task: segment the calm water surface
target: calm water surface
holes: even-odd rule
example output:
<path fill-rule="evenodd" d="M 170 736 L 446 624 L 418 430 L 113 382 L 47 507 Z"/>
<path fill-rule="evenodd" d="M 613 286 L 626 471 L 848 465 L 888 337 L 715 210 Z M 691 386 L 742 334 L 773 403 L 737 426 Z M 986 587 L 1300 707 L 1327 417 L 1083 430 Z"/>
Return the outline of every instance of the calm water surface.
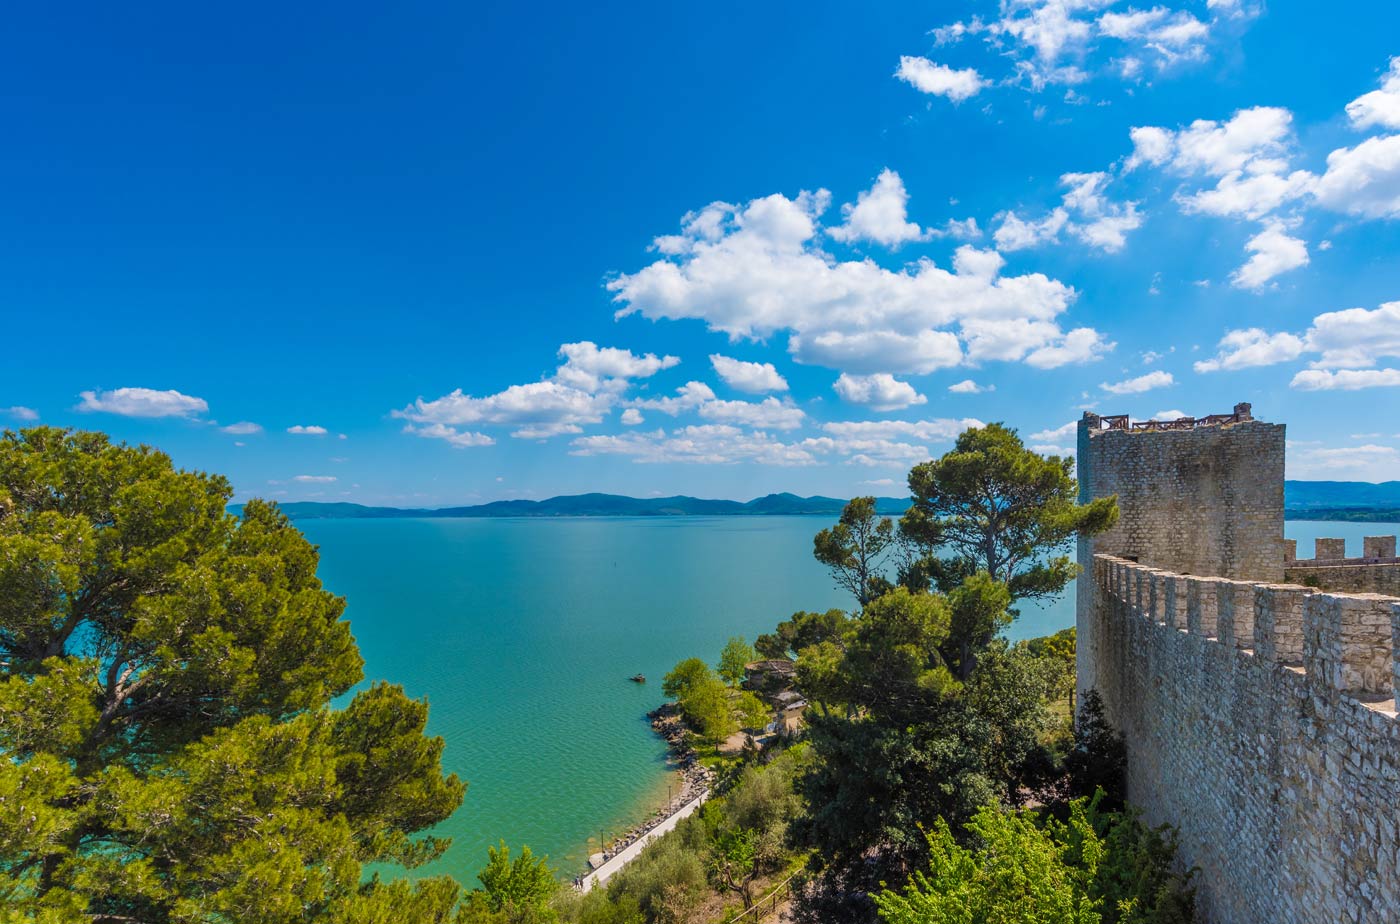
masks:
<path fill-rule="evenodd" d="M 569 876 L 581 869 L 590 843 L 637 820 L 666 795 L 665 749 L 650 732 L 643 715 L 662 701 L 660 678 L 676 661 L 694 654 L 713 661 L 729 635 L 753 638 L 796 610 L 851 606 L 811 555 L 811 538 L 830 518 L 808 517 L 672 518 L 668 519 L 306 520 L 297 524 L 321 549 L 321 575 L 328 588 L 348 598 L 348 616 L 372 679 L 389 679 L 431 703 L 429 732 L 446 738 L 445 766 L 470 782 L 464 805 L 437 832 L 454 838 L 447 856 L 420 874 L 449 873 L 470 884 L 485 860 L 485 846 L 501 839 L 548 854 Z M 1062 601 L 1024 606 L 1012 638 L 1040 636 L 1074 624 L 1072 589 Z M 1289 522 L 1288 535 L 1300 539 L 1304 555 L 1314 535 L 1345 536 L 1359 548 L 1361 535 L 1395 532 L 1395 525 Z M 643 687 L 626 679 L 640 671 L 650 679 Z"/>

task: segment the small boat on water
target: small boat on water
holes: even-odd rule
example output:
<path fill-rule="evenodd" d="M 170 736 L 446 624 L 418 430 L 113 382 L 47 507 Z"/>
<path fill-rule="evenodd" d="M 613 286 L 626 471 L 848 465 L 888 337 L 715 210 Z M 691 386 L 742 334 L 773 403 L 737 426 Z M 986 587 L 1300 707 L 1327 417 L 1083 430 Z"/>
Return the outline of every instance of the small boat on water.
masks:
<path fill-rule="evenodd" d="M 639 673 L 629 678 L 632 682 L 641 684 L 646 682 L 646 678 L 645 675 Z"/>

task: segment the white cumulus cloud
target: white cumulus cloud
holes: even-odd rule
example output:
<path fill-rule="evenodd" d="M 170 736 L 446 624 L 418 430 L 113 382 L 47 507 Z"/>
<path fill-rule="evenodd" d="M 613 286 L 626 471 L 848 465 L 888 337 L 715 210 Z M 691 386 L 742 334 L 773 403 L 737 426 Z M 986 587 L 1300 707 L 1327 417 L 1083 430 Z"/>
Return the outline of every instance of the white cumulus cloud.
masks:
<path fill-rule="evenodd" d="M 1293 360 L 1302 355 L 1306 348 L 1304 341 L 1295 335 L 1287 333 L 1270 334 L 1258 327 L 1228 331 L 1219 342 L 1219 350 L 1215 358 L 1196 362 L 1193 369 L 1199 373 L 1229 370 L 1269 365 Z"/>
<path fill-rule="evenodd" d="M 3 409 L 2 413 L 17 420 L 24 421 L 33 421 L 39 418 L 39 413 L 30 407 L 16 405 Z"/>
<path fill-rule="evenodd" d="M 923 93 L 945 97 L 955 103 L 961 102 L 975 95 L 988 84 L 974 68 L 955 69 L 918 56 L 901 56 L 895 76 Z"/>
<path fill-rule="evenodd" d="M 1310 260 L 1305 241 L 1288 235 L 1281 224 L 1273 223 L 1247 241 L 1245 247 L 1252 255 L 1230 278 L 1235 287 L 1258 290 L 1279 275 L 1308 264 Z"/>
<path fill-rule="evenodd" d="M 787 391 L 789 387 L 787 381 L 778 372 L 773 364 L 744 361 L 717 354 L 711 354 L 709 358 L 716 373 L 725 384 L 737 390 L 753 394 Z"/>
<path fill-rule="evenodd" d="M 439 423 L 432 423 L 423 425 L 406 424 L 403 432 L 421 437 L 442 440 L 455 448 L 468 448 L 494 445 L 495 440 L 488 435 L 477 432 L 465 431 Z"/>
<path fill-rule="evenodd" d="M 1354 147 L 1334 150 L 1327 158 L 1327 170 L 1316 182 L 1316 197 L 1319 204 L 1336 211 L 1372 219 L 1400 217 L 1400 134 L 1367 139 Z"/>
<path fill-rule="evenodd" d="M 1353 125 L 1360 129 L 1375 127 L 1400 129 L 1400 56 L 1390 58 L 1388 71 L 1382 79 L 1380 89 L 1369 92 L 1347 104 L 1346 112 Z"/>
<path fill-rule="evenodd" d="M 927 398 L 915 390 L 909 383 L 898 380 L 887 372 L 864 376 L 842 374 L 834 384 L 834 389 L 842 399 L 849 402 L 868 406 L 877 411 L 890 411 L 927 403 Z"/>
<path fill-rule="evenodd" d="M 996 390 L 994 385 L 981 385 L 972 379 L 966 379 L 948 386 L 948 391 L 957 394 L 979 394 Z"/>
<path fill-rule="evenodd" d="M 892 272 L 869 260 L 837 261 L 818 247 L 820 215 L 830 202 L 827 193 L 803 193 L 794 199 L 775 194 L 740 206 L 724 206 L 719 221 L 695 230 L 693 216 L 682 224 L 683 246 L 670 246 L 668 255 L 633 273 L 619 275 L 609 283 L 620 317 L 636 313 L 651 319 L 698 319 L 735 339 L 760 339 L 786 331 L 789 351 L 797 361 L 835 368 L 851 374 L 922 374 L 963 362 L 961 339 L 979 325 L 1019 319 L 1036 337 L 994 350 L 999 358 L 1045 366 L 1093 358 L 1087 340 L 1098 336 L 1063 332 L 1057 321 L 1077 295 L 1071 287 L 1038 273 L 1008 277 L 1000 274 L 1001 256 L 964 245 L 955 257 L 952 273 L 925 258 Z M 985 345 L 993 327 L 984 327 L 978 335 Z"/>
<path fill-rule="evenodd" d="M 318 425 L 294 425 L 286 428 L 286 433 L 297 435 L 307 435 L 322 436 L 327 435 L 328 431 L 325 427 Z"/>
<path fill-rule="evenodd" d="M 1158 370 L 1140 376 L 1115 383 L 1102 383 L 1100 387 L 1106 392 L 1115 395 L 1127 395 L 1140 394 L 1154 389 L 1173 385 L 1175 381 L 1172 374 L 1164 371 Z"/>
<path fill-rule="evenodd" d="M 862 241 L 871 241 L 895 248 L 902 243 L 924 239 L 926 235 L 918 224 L 908 221 L 907 212 L 908 195 L 899 174 L 887 168 L 881 172 L 871 189 L 858 194 L 857 203 L 843 205 L 842 213 L 845 220 L 843 224 L 828 230 L 828 235 L 837 240 L 850 243 Z"/>
<path fill-rule="evenodd" d="M 225 433 L 233 435 L 249 435 L 259 433 L 263 431 L 263 427 L 254 422 L 248 421 L 240 421 L 235 423 L 221 427 L 220 430 Z"/>
<path fill-rule="evenodd" d="M 1336 371 L 1317 369 L 1302 370 L 1295 375 L 1290 384 L 1293 388 L 1306 391 L 1335 390 L 1357 390 L 1378 387 L 1391 387 L 1400 386 L 1400 369 L 1347 369 Z"/>
<path fill-rule="evenodd" d="M 76 408 L 82 412 L 100 412 L 139 418 L 192 417 L 207 412 L 208 404 L 204 399 L 187 395 L 175 390 L 157 390 L 139 387 L 123 387 L 110 390 L 93 390 L 80 392 L 81 403 Z"/>

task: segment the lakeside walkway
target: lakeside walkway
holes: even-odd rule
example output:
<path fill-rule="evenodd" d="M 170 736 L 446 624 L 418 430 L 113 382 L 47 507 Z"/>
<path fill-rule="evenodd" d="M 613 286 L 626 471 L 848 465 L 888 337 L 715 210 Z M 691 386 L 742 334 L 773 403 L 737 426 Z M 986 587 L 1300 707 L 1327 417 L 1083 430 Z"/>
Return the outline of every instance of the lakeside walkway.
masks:
<path fill-rule="evenodd" d="M 596 886 L 604 884 L 610 878 L 638 856 L 651 841 L 673 830 L 680 821 L 692 814 L 710 797 L 707 788 L 696 796 L 609 859 L 596 869 L 584 876 L 578 886 L 581 892 L 586 893 Z"/>

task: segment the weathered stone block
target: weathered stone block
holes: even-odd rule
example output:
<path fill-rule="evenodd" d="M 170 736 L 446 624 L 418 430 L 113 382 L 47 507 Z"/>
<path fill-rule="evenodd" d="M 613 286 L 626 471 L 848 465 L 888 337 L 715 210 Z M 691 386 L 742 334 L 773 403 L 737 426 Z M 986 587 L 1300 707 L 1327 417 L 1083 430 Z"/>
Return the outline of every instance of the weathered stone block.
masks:
<path fill-rule="evenodd" d="M 1339 560 L 1346 558 L 1345 547 L 1345 540 L 1338 538 L 1323 538 L 1319 537 L 1314 539 L 1314 558 L 1319 561 L 1326 560 Z"/>
<path fill-rule="evenodd" d="M 1397 536 L 1369 536 L 1363 538 L 1363 558 L 1373 559 L 1395 558 L 1397 551 Z"/>

